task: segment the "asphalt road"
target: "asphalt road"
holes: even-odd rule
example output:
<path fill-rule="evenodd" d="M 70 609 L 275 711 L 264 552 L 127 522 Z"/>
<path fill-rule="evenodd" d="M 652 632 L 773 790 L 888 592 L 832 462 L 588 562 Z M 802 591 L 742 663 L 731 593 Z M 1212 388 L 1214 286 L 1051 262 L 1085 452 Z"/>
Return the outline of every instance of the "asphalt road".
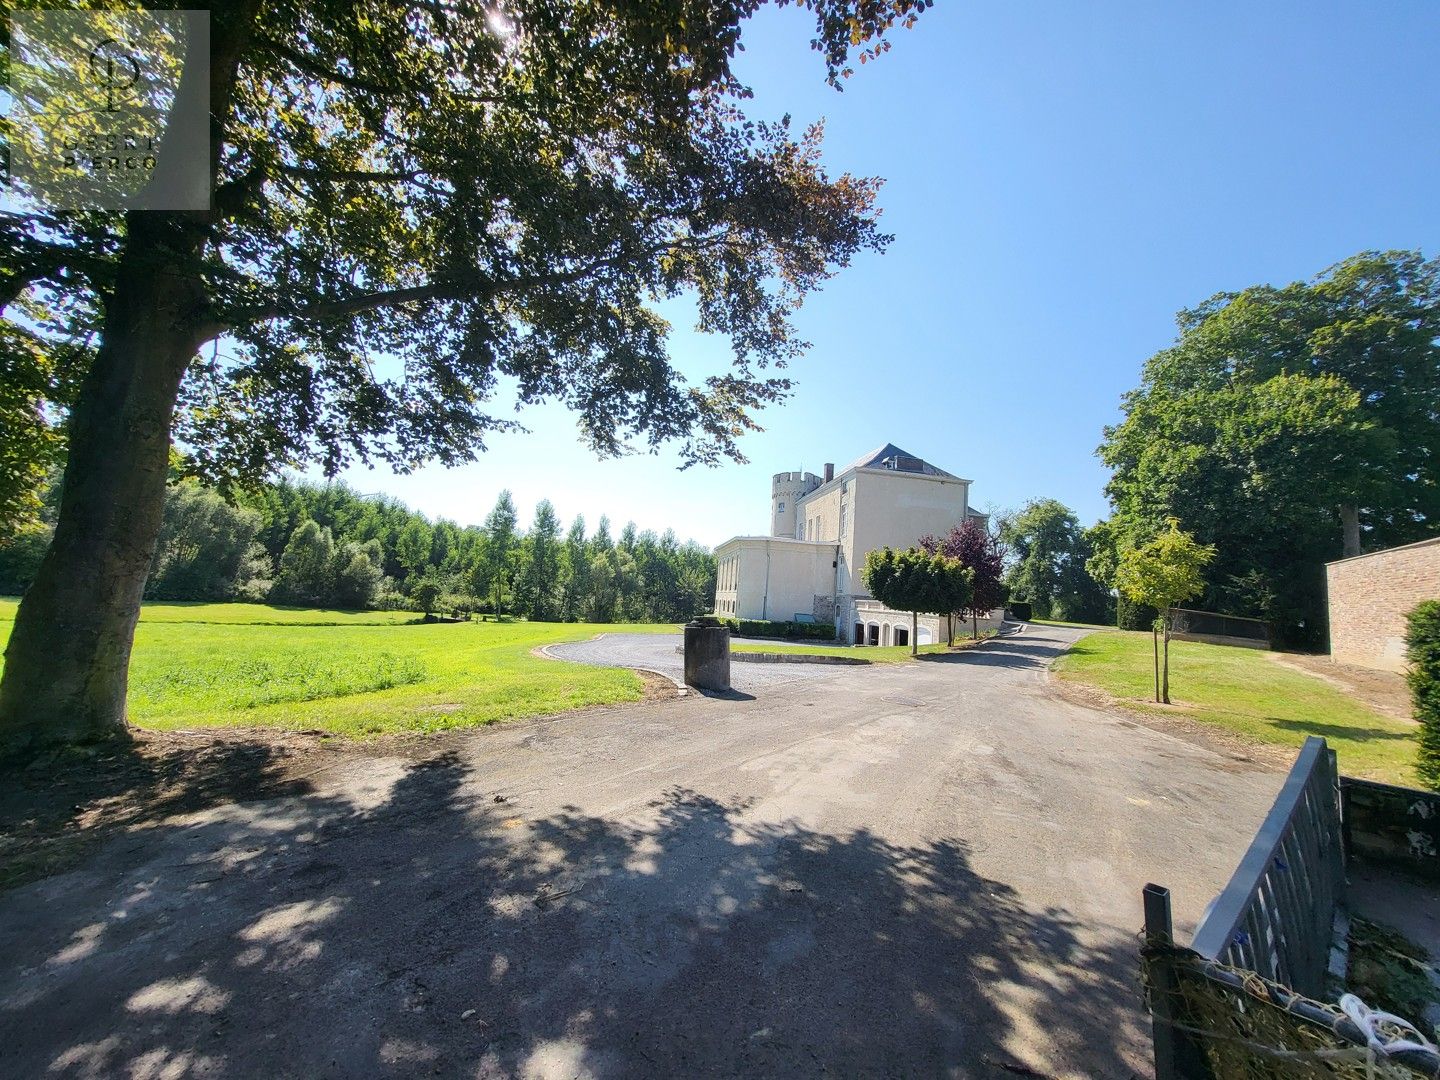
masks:
<path fill-rule="evenodd" d="M 118 838 L 78 869 L 0 897 L 0 1076 L 97 1076 L 950 1076 L 1004 1079 L 1023 1066 L 1049 1077 L 1121 1077 L 1148 1073 L 1148 1035 L 1135 982 L 1140 887 L 1151 879 L 1173 887 L 1178 921 L 1190 925 L 1231 872 L 1282 778 L 1047 693 L 1043 667 L 1076 633 L 1040 628 L 953 658 L 871 668 L 838 668 L 732 700 L 696 697 L 501 726 L 448 741 L 449 750 L 417 768 L 397 759 L 357 759 L 308 780 L 313 790 L 298 797 L 223 807 Z"/>
<path fill-rule="evenodd" d="M 683 681 L 683 656 L 675 651 L 684 641 L 680 634 L 634 634 L 606 633 L 589 640 L 548 646 L 546 652 L 559 659 L 595 665 L 637 668 L 660 673 L 676 681 Z M 833 673 L 833 666 L 797 663 L 760 663 L 736 661 L 731 664 L 732 687 L 740 694 L 757 692 L 795 681 L 821 678 Z"/>

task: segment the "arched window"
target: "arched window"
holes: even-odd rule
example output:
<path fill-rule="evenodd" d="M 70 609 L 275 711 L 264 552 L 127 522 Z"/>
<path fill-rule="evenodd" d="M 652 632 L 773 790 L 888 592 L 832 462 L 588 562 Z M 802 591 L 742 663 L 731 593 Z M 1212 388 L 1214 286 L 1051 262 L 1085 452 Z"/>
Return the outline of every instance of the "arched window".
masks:
<path fill-rule="evenodd" d="M 857 622 L 854 626 L 854 635 L 853 640 L 855 645 L 860 646 L 865 645 L 865 625 Z"/>
<path fill-rule="evenodd" d="M 893 632 L 893 644 L 900 646 L 904 646 L 909 644 L 909 630 L 906 628 L 896 626 Z"/>
<path fill-rule="evenodd" d="M 870 623 L 867 628 L 867 643 L 872 646 L 879 646 L 879 639 L 880 630 L 879 625 L 875 623 Z"/>

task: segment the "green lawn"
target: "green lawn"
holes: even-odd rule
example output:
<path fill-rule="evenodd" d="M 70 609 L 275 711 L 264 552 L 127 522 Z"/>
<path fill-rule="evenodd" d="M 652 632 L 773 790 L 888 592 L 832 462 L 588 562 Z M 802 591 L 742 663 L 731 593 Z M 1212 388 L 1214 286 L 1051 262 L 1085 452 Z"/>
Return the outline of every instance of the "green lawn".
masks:
<path fill-rule="evenodd" d="M 863 646 L 823 645 L 743 642 L 732 646 L 732 652 L 768 653 L 837 656 L 878 664 L 901 663 L 911 659 L 911 646 Z M 919 645 L 920 655 L 945 652 L 949 649 L 945 643 Z M 957 636 L 956 648 L 968 647 L 979 642 L 973 642 L 967 637 L 963 639 Z"/>
<path fill-rule="evenodd" d="M 151 729 L 251 726 L 325 730 L 354 736 L 403 731 L 425 732 L 641 699 L 644 682 L 635 672 L 557 662 L 529 655 L 536 645 L 585 639 L 602 632 L 674 632 L 674 626 L 517 623 L 408 624 L 414 613 L 322 611 L 243 604 L 146 604 L 138 630 L 131 669 L 129 711 L 132 722 Z M 0 599 L 0 645 L 8 636 L 17 603 Z"/>
<path fill-rule="evenodd" d="M 1041 625 L 1075 628 L 1102 630 L 1115 630 L 1115 626 L 1108 624 L 1100 624 L 1044 619 L 1032 619 L 1031 622 Z"/>
<path fill-rule="evenodd" d="M 1276 663 L 1263 651 L 1193 642 L 1172 641 L 1170 649 L 1171 699 L 1177 706 L 1169 708 L 1153 704 L 1153 669 L 1151 635 L 1142 631 L 1090 635 L 1075 644 L 1053 667 L 1058 677 L 1098 687 L 1137 710 L 1172 715 L 1178 713 L 1261 742 L 1298 746 L 1308 734 L 1323 736 L 1337 753 L 1341 770 L 1348 775 L 1413 786 L 1417 725 L 1378 714 L 1326 682 Z"/>

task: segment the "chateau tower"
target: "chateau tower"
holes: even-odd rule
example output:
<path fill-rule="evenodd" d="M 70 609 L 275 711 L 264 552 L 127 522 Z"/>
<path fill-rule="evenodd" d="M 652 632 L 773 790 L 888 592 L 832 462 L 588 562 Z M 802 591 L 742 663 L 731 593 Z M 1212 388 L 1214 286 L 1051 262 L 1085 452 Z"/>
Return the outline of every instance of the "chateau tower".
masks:
<path fill-rule="evenodd" d="M 774 475 L 772 479 L 772 517 L 771 536 L 795 537 L 797 522 L 796 512 L 798 501 L 822 484 L 821 477 L 809 472 L 782 472 Z"/>

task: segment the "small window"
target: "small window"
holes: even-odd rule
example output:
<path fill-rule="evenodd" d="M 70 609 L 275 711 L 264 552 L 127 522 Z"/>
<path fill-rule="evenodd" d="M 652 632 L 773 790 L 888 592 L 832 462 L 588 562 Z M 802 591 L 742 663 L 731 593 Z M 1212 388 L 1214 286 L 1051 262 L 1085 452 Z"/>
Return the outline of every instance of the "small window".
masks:
<path fill-rule="evenodd" d="M 777 504 L 777 508 L 778 512 L 784 512 L 786 508 L 785 502 L 781 499 Z"/>
<path fill-rule="evenodd" d="M 805 522 L 801 521 L 798 527 L 798 538 L 802 540 L 806 539 L 806 527 Z"/>
<path fill-rule="evenodd" d="M 842 540 L 846 532 L 847 518 L 847 508 L 842 505 L 839 512 L 839 534 Z"/>

